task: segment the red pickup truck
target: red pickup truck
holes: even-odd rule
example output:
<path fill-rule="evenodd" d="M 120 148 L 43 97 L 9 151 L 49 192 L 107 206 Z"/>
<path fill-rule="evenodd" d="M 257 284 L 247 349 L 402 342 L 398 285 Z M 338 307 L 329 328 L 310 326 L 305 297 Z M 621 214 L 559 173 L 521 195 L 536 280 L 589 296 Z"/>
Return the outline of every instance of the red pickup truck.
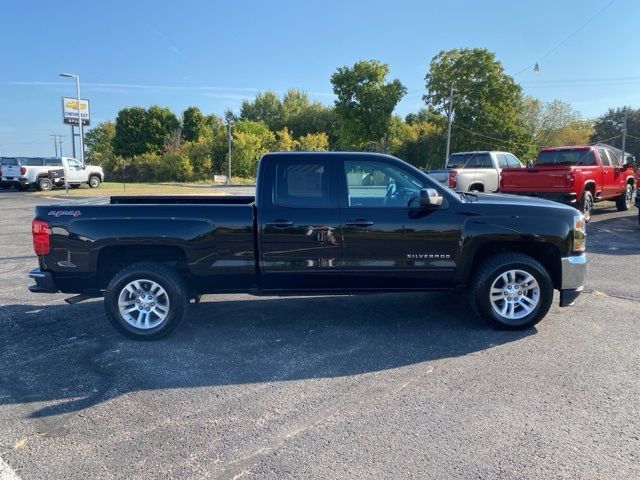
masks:
<path fill-rule="evenodd" d="M 583 212 L 586 222 L 590 219 L 594 203 L 605 200 L 614 200 L 619 211 L 627 211 L 632 205 L 633 194 L 636 184 L 633 157 L 626 156 L 623 163 L 620 153 L 608 145 L 596 145 L 549 148 L 542 149 L 533 165 L 524 169 L 507 168 L 501 171 L 500 189 L 501 193 L 540 197 L 574 206 Z"/>

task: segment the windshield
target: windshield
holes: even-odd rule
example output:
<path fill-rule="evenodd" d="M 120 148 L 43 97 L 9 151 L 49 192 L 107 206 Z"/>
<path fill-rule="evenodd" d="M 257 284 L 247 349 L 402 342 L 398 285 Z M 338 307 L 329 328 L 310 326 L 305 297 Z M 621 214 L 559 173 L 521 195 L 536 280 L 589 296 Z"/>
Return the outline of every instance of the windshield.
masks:
<path fill-rule="evenodd" d="M 569 165 L 573 166 L 578 165 L 595 165 L 595 159 L 593 153 L 589 150 L 584 149 L 580 150 L 570 150 L 544 151 L 540 152 L 535 163 L 536 166 L 547 165 Z"/>
<path fill-rule="evenodd" d="M 491 159 L 489 153 L 460 153 L 451 155 L 447 163 L 447 168 L 492 168 Z"/>
<path fill-rule="evenodd" d="M 0 159 L 0 164 L 4 166 L 14 166 L 18 165 L 18 161 L 16 158 L 4 157 Z"/>

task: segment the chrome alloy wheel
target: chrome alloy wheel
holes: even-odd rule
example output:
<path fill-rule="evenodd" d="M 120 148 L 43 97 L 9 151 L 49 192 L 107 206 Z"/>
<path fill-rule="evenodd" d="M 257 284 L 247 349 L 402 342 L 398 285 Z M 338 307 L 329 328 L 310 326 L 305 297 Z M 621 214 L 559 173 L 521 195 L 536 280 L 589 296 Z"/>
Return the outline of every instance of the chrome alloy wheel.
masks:
<path fill-rule="evenodd" d="M 169 312 L 170 306 L 170 300 L 164 288 L 159 284 L 151 280 L 145 279 L 138 279 L 130 282 L 121 289 L 118 299 L 118 307 L 121 318 L 130 325 L 136 328 L 145 330 L 154 328 L 161 324 L 166 318 Z"/>
<path fill-rule="evenodd" d="M 493 281 L 490 291 L 490 300 L 493 310 L 500 316 L 510 320 L 518 320 L 530 314 L 538 305 L 540 298 L 540 288 L 535 278 L 526 271 L 514 269 L 515 270 L 509 270 L 501 274 Z"/>

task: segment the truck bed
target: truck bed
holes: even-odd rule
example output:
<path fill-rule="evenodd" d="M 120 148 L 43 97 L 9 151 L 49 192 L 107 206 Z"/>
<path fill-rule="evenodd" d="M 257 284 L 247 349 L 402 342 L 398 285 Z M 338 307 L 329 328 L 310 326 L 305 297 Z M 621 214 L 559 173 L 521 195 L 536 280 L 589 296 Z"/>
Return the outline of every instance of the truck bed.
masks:
<path fill-rule="evenodd" d="M 236 196 L 214 195 L 204 195 L 200 196 L 190 195 L 168 195 L 164 196 L 112 196 L 110 200 L 110 204 L 116 204 L 120 205 L 131 204 L 142 204 L 149 205 L 160 204 L 164 205 L 171 204 L 195 204 L 218 205 L 249 205 L 255 202 L 255 196 Z"/>
<path fill-rule="evenodd" d="M 501 191 L 506 192 L 511 192 L 524 191 L 528 192 L 535 191 L 550 191 L 567 190 L 571 188 L 566 181 L 567 174 L 572 168 L 568 166 L 547 166 L 535 167 L 527 168 L 506 168 L 501 171 Z"/>

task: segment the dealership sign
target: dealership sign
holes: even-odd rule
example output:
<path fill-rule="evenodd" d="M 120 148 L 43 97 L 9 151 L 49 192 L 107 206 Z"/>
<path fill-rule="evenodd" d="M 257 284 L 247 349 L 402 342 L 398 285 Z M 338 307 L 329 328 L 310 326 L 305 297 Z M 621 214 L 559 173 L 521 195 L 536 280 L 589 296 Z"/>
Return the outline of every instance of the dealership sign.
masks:
<path fill-rule="evenodd" d="M 76 98 L 62 97 L 63 121 L 67 124 L 78 124 L 78 101 Z M 85 99 L 80 99 L 80 117 L 81 115 L 83 125 L 90 125 L 90 116 L 89 101 Z"/>

